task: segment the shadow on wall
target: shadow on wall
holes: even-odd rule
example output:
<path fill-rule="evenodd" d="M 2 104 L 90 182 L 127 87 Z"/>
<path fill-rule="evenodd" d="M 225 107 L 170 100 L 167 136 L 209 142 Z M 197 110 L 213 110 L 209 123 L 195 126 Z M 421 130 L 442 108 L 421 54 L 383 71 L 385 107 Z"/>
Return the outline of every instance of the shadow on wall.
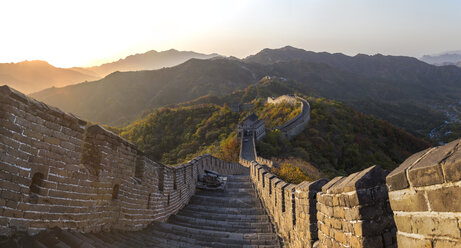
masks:
<path fill-rule="evenodd" d="M 317 194 L 318 223 L 319 247 L 334 247 L 338 246 L 355 247 L 388 247 L 395 246 L 397 242 L 396 237 L 396 229 L 392 210 L 389 203 L 388 195 L 388 191 L 385 183 L 385 179 L 388 173 L 378 166 L 374 166 L 346 177 L 336 177 L 322 187 L 322 191 Z"/>
<path fill-rule="evenodd" d="M 274 224 L 285 245 L 289 247 L 311 247 L 315 245 L 322 248 L 339 247 L 394 247 L 397 243 L 396 233 L 397 231 L 389 201 L 386 179 L 388 172 L 378 166 L 373 166 L 364 170 L 345 177 L 337 177 L 331 180 L 321 179 L 314 182 L 303 182 L 297 185 L 287 183 L 268 171 L 267 167 L 273 164 L 268 160 L 258 156 L 253 142 L 245 142 L 253 145 L 252 149 L 246 145 L 240 155 L 240 163 L 250 167 L 250 176 L 258 195 Z M 257 161 L 248 161 L 249 157 L 254 157 Z M 242 147 L 244 147 L 244 139 L 242 138 Z"/>
<path fill-rule="evenodd" d="M 48 228 L 57 227 L 85 232 L 94 232 L 113 229 L 122 230 L 141 230 L 153 221 L 163 221 L 187 204 L 194 192 L 198 175 L 206 169 L 216 171 L 223 174 L 245 173 L 249 169 L 237 163 L 225 162 L 209 155 L 200 156 L 186 163 L 172 168 L 150 160 L 131 143 L 97 125 L 88 126 L 85 121 L 28 97 L 6 86 L 0 86 L 0 185 L 0 236 L 9 236 L 21 231 L 33 234 Z"/>

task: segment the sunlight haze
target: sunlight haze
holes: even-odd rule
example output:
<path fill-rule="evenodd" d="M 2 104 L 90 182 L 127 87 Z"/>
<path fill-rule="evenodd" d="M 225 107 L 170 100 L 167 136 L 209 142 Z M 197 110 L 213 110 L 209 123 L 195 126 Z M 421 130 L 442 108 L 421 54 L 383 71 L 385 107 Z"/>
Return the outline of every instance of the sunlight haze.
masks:
<path fill-rule="evenodd" d="M 245 57 L 267 47 L 276 48 L 288 45 L 314 51 L 342 52 L 351 55 L 358 53 L 373 54 L 377 53 L 415 56 L 460 49 L 461 34 L 458 30 L 461 23 L 461 1 L 444 1 L 443 5 L 436 1 L 381 1 L 359 0 L 353 1 L 333 0 L 277 1 L 246 1 L 242 0 L 224 1 L 203 0 L 195 1 L 81 1 L 1 1 L 0 6 L 0 21 L 2 25 L 2 37 L 0 44 L 0 63 L 28 60 L 44 60 L 58 67 L 89 66 L 114 61 L 132 54 L 153 50 L 160 51 L 171 49 L 193 51 L 203 53 L 217 53 L 227 56 Z"/>

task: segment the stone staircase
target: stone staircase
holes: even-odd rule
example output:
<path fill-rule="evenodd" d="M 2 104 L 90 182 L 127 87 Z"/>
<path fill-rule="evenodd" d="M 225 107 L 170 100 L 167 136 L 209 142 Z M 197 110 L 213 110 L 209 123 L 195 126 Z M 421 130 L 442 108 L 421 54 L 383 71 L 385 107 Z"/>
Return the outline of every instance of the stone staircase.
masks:
<path fill-rule="evenodd" d="M 45 231 L 33 237 L 26 237 L 4 243 L 0 242 L 0 247 L 49 247 L 70 248 L 135 247 L 185 247 L 189 248 L 200 247 L 280 247 L 280 242 L 273 229 L 272 225 L 253 188 L 248 175 L 228 176 L 228 184 L 225 192 L 197 191 L 187 206 L 174 215 L 170 217 L 166 223 L 153 223 L 147 228 L 141 231 L 131 232 L 114 231 L 110 232 L 81 234 L 77 232 L 64 231 L 57 228 Z"/>
<path fill-rule="evenodd" d="M 192 240 L 191 245 L 198 245 L 198 247 L 240 247 L 244 246 L 253 247 L 279 247 L 279 241 L 276 235 L 273 231 L 272 225 L 253 189 L 250 181 L 250 177 L 246 175 L 229 176 L 226 192 L 218 192 L 202 191 L 193 196 L 189 204 L 175 215 L 170 217 L 167 223 L 156 224 L 152 227 L 161 234 L 167 235 L 172 233 L 177 234 L 167 241 L 181 241 L 185 237 Z"/>

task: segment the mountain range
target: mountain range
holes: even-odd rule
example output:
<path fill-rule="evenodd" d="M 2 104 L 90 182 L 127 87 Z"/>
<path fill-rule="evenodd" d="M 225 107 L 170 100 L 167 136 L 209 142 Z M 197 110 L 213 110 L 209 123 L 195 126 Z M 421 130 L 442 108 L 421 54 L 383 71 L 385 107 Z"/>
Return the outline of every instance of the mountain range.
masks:
<path fill-rule="evenodd" d="M 220 56 L 216 54 L 204 54 L 187 51 L 178 51 L 170 48 L 170 50 L 159 52 L 152 50 L 145 53 L 132 55 L 114 62 L 103 64 L 98 66 L 88 67 L 57 68 L 44 61 L 34 60 L 36 61 L 25 61 L 17 63 L 6 63 L 0 64 L 0 83 L 7 84 L 16 89 L 26 93 L 36 92 L 51 87 L 61 87 L 86 81 L 94 81 L 106 76 L 111 73 L 117 71 L 130 71 L 151 70 L 178 65 L 192 58 L 207 59 Z"/>
<path fill-rule="evenodd" d="M 25 61 L 17 63 L 0 63 L 0 83 L 9 85 L 12 87 L 25 93 L 31 93 L 51 87 L 61 87 L 66 85 L 99 79 L 100 77 L 89 71 L 68 69 L 55 67 L 44 61 L 36 60 L 32 61 Z"/>
<path fill-rule="evenodd" d="M 232 57 L 227 58 L 219 56 L 207 59 L 190 59 L 183 63 L 172 67 L 152 70 L 121 72 L 114 72 L 101 79 L 58 88 L 50 88 L 30 95 L 31 96 L 91 121 L 118 126 L 126 125 L 155 108 L 193 101 L 205 97 L 219 97 L 256 86 L 256 96 L 270 85 L 272 95 L 295 92 L 309 96 L 324 97 L 345 102 L 357 110 L 389 121 L 421 137 L 427 137 L 429 132 L 433 132 L 443 124 L 447 115 L 458 114 L 450 111 L 456 105 L 461 104 L 461 69 L 453 66 L 434 66 L 411 57 L 400 56 L 368 55 L 361 54 L 350 56 L 338 53 L 317 53 L 289 46 L 277 49 L 265 49 L 256 54 L 240 59 Z M 260 79 L 267 76 L 276 80 L 270 83 L 261 83 Z M 245 100 L 250 100 L 255 95 L 248 95 Z"/>
<path fill-rule="evenodd" d="M 131 55 L 113 62 L 103 64 L 98 66 L 78 68 L 76 69 L 82 69 L 91 71 L 98 74 L 101 78 L 115 71 L 131 71 L 150 70 L 159 69 L 165 67 L 170 67 L 178 65 L 192 58 L 205 59 L 221 56 L 217 54 L 203 54 L 190 51 L 180 51 L 174 49 L 158 52 L 154 50 L 139 54 Z"/>
<path fill-rule="evenodd" d="M 449 51 L 451 52 L 440 53 L 442 54 L 429 55 L 425 55 L 421 57 L 421 60 L 430 64 L 439 65 L 455 65 L 459 67 L 461 67 L 461 51 Z"/>

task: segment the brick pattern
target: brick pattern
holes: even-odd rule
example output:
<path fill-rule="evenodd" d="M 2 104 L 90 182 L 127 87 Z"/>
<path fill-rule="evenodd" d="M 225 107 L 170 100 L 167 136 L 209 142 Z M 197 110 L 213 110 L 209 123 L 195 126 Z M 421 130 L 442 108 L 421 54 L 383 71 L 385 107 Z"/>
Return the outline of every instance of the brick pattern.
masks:
<path fill-rule="evenodd" d="M 258 157 L 255 149 L 241 150 L 240 164 L 249 167 L 252 181 L 261 200 L 276 227 L 286 246 L 291 247 L 368 247 L 372 248 L 387 247 L 407 247 L 426 248 L 461 247 L 461 138 L 443 146 L 428 149 L 412 155 L 397 168 L 389 174 L 377 166 L 374 166 L 346 177 L 337 177 L 328 182 L 324 180 L 312 183 L 304 182 L 298 185 L 288 184 L 265 169 L 272 166 L 270 160 Z M 323 185 L 322 190 L 317 187 Z"/>
<path fill-rule="evenodd" d="M 389 192 L 390 203 L 394 213 L 395 222 L 398 230 L 397 239 L 399 247 L 461 247 L 461 143 L 460 139 L 442 146 L 428 149 L 413 155 L 405 161 L 387 177 Z"/>
<path fill-rule="evenodd" d="M 386 172 L 378 166 L 374 166 L 346 177 L 337 177 L 333 179 L 322 188 L 322 192 L 317 195 L 318 225 L 319 247 L 373 247 L 377 248 L 386 247 L 395 247 L 395 233 L 396 231 L 392 213 L 388 200 L 388 192 L 385 183 Z"/>
<path fill-rule="evenodd" d="M 313 182 L 303 182 L 297 185 L 290 184 L 285 182 L 269 172 L 266 166 L 240 158 L 242 164 L 250 167 L 250 176 L 260 199 L 283 241 L 284 245 L 288 247 L 323 247 L 327 248 L 344 247 L 368 247 L 372 248 L 389 247 L 396 247 L 396 229 L 393 217 L 393 213 L 389 203 L 388 192 L 385 182 L 387 172 L 378 166 L 374 166 L 346 177 L 337 177 L 330 181 L 323 179 Z"/>
<path fill-rule="evenodd" d="M 316 197 L 317 193 L 327 181 L 325 178 L 314 182 L 304 182 L 298 185 L 287 183 L 277 177 L 268 171 L 265 166 L 259 164 L 254 161 L 250 165 L 250 177 L 261 201 L 276 228 L 278 234 L 282 237 L 284 244 L 288 247 L 310 247 L 317 238 L 317 234 Z M 248 160 L 244 165 L 249 164 Z"/>
<path fill-rule="evenodd" d="M 131 143 L 97 125 L 91 125 L 76 117 L 32 99 L 6 86 L 0 86 L 0 168 L 0 236 L 8 236 L 17 231 L 26 231 L 32 234 L 44 229 L 56 227 L 87 232 L 113 229 L 128 230 L 140 230 L 153 221 L 164 221 L 184 206 L 195 192 L 195 186 L 198 175 L 206 169 L 216 171 L 223 174 L 239 174 L 249 170 L 239 164 L 221 161 L 209 155 L 200 156 L 184 164 L 172 167 L 157 163 L 147 158 Z M 174 188 L 174 177 L 177 183 Z M 163 189 L 158 188 L 163 184 Z"/>

